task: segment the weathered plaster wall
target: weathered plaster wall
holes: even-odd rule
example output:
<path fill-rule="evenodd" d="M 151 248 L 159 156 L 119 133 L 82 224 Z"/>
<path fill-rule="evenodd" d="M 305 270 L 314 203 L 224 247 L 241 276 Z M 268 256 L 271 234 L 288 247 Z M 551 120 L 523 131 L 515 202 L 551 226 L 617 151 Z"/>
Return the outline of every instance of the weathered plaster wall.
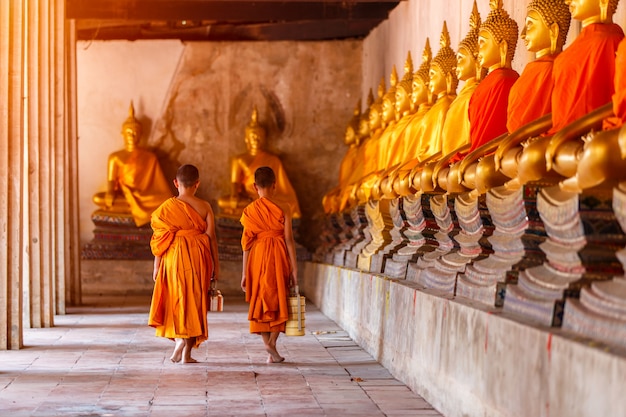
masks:
<path fill-rule="evenodd" d="M 414 287 L 414 283 L 391 280 L 382 276 L 322 264 L 306 263 L 300 285 L 306 297 L 350 334 L 352 338 L 397 377 L 447 417 L 548 417 L 553 416 L 586 417 L 626 415 L 626 398 L 623 394 L 623 384 L 626 373 L 626 354 L 608 349 L 556 328 L 541 328 L 520 321 L 498 309 L 487 309 L 458 297 L 453 300 Z"/>
<path fill-rule="evenodd" d="M 82 44 L 78 47 L 81 219 L 81 239 L 88 242 L 92 236 L 91 212 L 96 208 L 91 202 L 92 193 L 106 189 L 106 155 L 124 146 L 120 134 L 121 123 L 126 119 L 129 99 L 135 100 L 138 115 L 147 122 L 146 133 L 147 144 L 156 150 L 166 174 L 172 178 L 179 164 L 192 163 L 200 167 L 202 184 L 198 195 L 212 202 L 215 210 L 217 198 L 229 192 L 229 158 L 245 151 L 244 132 L 254 105 L 259 108 L 259 120 L 268 128 L 268 149 L 280 156 L 297 192 L 303 214 L 299 240 L 312 248 L 321 229 L 321 198 L 337 181 L 339 163 L 345 152 L 343 133 L 359 95 L 361 84 L 361 41 L 330 41 L 326 42 L 194 42 L 183 44 L 148 42 L 93 42 L 86 50 Z"/>

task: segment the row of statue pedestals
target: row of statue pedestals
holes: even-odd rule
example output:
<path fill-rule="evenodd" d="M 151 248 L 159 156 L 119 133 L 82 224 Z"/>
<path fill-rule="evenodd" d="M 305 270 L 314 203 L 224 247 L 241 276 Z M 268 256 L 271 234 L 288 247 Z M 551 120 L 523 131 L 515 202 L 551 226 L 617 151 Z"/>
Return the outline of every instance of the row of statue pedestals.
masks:
<path fill-rule="evenodd" d="M 544 326 L 560 326 L 587 336 L 626 347 L 626 280 L 623 272 L 626 268 L 626 237 L 622 229 L 626 227 L 626 191 L 619 189 L 583 195 L 564 204 L 551 202 L 542 185 L 532 185 L 504 195 L 491 192 L 478 198 L 425 193 L 388 200 L 371 201 L 348 212 L 328 215 L 323 243 L 313 257 L 316 261 L 383 275 L 393 279 L 406 280 L 445 297 L 463 297 L 490 307 L 498 307 Z"/>

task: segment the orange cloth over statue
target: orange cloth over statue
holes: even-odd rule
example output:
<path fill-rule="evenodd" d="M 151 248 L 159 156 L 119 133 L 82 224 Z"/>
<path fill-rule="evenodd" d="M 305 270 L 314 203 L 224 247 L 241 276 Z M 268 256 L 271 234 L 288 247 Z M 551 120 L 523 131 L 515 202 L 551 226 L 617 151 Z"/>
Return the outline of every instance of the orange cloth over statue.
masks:
<path fill-rule="evenodd" d="M 614 82 L 615 92 L 612 98 L 614 116 L 605 120 L 603 128 L 607 130 L 622 126 L 626 121 L 626 38 L 620 42 L 616 56 L 615 66 L 616 70 Z"/>
<path fill-rule="evenodd" d="M 120 170 L 116 179 L 117 186 L 122 192 L 130 207 L 131 213 L 138 227 L 149 223 L 151 214 L 159 205 L 172 196 L 172 194 L 169 184 L 162 171 L 156 155 L 148 150 L 142 149 L 134 149 L 130 154 L 125 164 L 119 168 Z"/>
<path fill-rule="evenodd" d="M 509 94 L 512 87 L 519 77 L 517 72 L 509 68 L 499 68 L 489 73 L 480 83 L 470 98 L 469 109 L 469 115 L 471 146 L 469 153 L 490 141 L 507 132 L 507 113 Z"/>
<path fill-rule="evenodd" d="M 520 77 L 512 86 L 509 96 L 508 105 L 507 128 L 510 134 L 525 125 L 551 112 L 552 104 L 551 98 L 554 86 L 552 72 L 555 56 L 549 55 L 540 58 L 527 64 Z"/>
<path fill-rule="evenodd" d="M 266 198 L 259 198 L 244 208 L 241 220 L 244 230 L 241 241 L 243 251 L 249 251 L 247 266 L 246 283 L 246 301 L 250 304 L 248 317 L 251 333 L 272 332 L 284 332 L 286 322 L 288 318 L 288 288 L 291 269 L 284 234 L 285 216 L 281 208 Z"/>
<path fill-rule="evenodd" d="M 549 133 L 555 133 L 567 125 L 599 107 L 610 102 L 614 91 L 614 87 L 616 52 L 620 42 L 625 35 L 618 24 L 590 24 L 582 30 L 573 43 L 560 54 L 555 60 L 553 72 L 554 76 L 554 91 L 552 97 L 552 115 L 553 126 Z"/>
<path fill-rule="evenodd" d="M 206 233 L 207 223 L 192 206 L 172 196 L 153 212 L 151 223 L 153 230 L 153 235 L 150 243 L 153 254 L 161 259 L 155 282 L 149 316 L 149 325 L 156 328 L 156 336 L 171 338 L 196 338 L 195 348 L 208 338 L 207 313 L 207 294 L 210 287 L 210 279 L 213 273 L 213 265 L 209 239 Z"/>

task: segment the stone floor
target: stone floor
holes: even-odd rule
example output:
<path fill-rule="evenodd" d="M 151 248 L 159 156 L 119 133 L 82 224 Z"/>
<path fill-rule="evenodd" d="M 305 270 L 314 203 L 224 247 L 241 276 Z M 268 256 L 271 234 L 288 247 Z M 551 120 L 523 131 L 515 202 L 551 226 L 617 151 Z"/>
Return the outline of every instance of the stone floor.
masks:
<path fill-rule="evenodd" d="M 23 350 L 0 352 L 0 416 L 168 416 L 442 416 L 422 398 L 412 392 L 352 341 L 345 332 L 311 305 L 306 306 L 306 335 L 302 337 L 280 337 L 278 347 L 287 361 L 280 364 L 265 364 L 266 355 L 259 336 L 248 334 L 246 304 L 227 299 L 225 313 L 209 313 L 209 340 L 193 353 L 200 363 L 183 365 L 171 363 L 168 358 L 174 345 L 170 340 L 155 337 L 153 330 L 146 325 L 149 297 L 87 298 L 84 306 L 68 309 L 68 315 L 55 317 L 55 328 L 25 330 Z"/>

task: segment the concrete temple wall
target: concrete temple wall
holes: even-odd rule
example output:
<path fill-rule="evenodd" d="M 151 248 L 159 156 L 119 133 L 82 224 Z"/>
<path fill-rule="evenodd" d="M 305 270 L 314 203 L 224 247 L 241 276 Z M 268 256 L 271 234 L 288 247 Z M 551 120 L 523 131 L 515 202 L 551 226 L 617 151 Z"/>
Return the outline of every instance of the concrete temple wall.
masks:
<path fill-rule="evenodd" d="M 626 398 L 623 392 L 626 369 L 626 356 L 554 328 L 542 328 L 517 321 L 498 310 L 485 308 L 459 298 L 448 299 L 415 288 L 411 282 L 390 280 L 386 277 L 323 264 L 307 263 L 304 268 L 301 286 L 309 300 L 347 331 L 354 340 L 400 379 L 447 417 L 538 417 L 565 416 L 569 417 L 626 416 Z"/>
<path fill-rule="evenodd" d="M 298 195 L 303 215 L 299 241 L 313 250 L 321 229 L 321 197 L 337 183 L 339 164 L 345 152 L 343 134 L 359 96 L 361 85 L 361 40 L 319 42 L 178 42 L 166 41 L 116 42 L 80 42 L 77 49 L 78 83 L 78 119 L 80 162 L 81 240 L 85 243 L 93 237 L 90 215 L 97 208 L 91 201 L 93 193 L 106 190 L 106 163 L 108 154 L 123 147 L 121 126 L 127 116 L 129 101 L 134 99 L 137 117 L 143 122 L 145 144 L 155 150 L 168 177 L 173 178 L 176 168 L 183 163 L 196 164 L 201 171 L 200 196 L 210 201 L 217 213 L 217 198 L 229 192 L 230 177 L 229 158 L 245 151 L 244 130 L 254 105 L 259 108 L 259 120 L 268 128 L 268 149 L 280 156 Z"/>

